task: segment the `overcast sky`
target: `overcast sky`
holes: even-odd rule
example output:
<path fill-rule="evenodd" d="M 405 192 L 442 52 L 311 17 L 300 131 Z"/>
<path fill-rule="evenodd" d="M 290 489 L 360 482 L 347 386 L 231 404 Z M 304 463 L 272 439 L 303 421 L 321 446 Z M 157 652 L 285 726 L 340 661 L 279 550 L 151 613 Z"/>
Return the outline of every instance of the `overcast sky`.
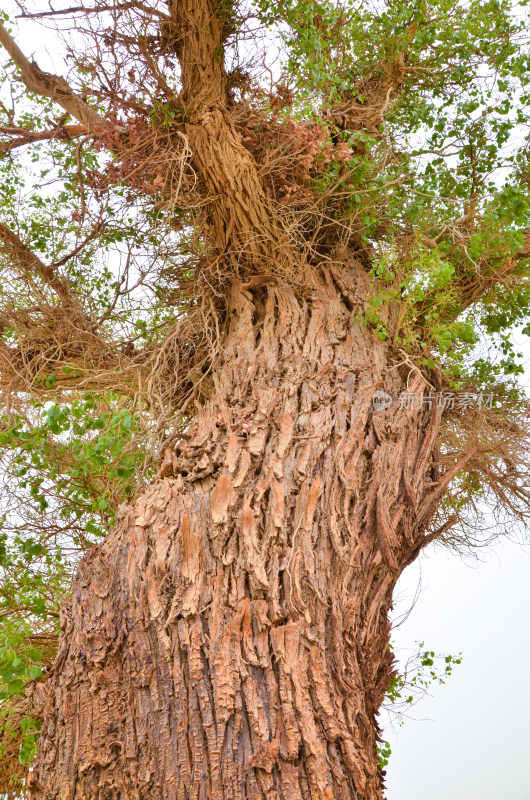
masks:
<path fill-rule="evenodd" d="M 395 615 L 401 615 L 413 601 L 420 579 L 423 589 L 408 619 L 394 631 L 393 639 L 400 655 L 415 651 L 415 641 L 424 640 L 427 647 L 435 651 L 454 654 L 462 651 L 463 659 L 445 685 L 438 687 L 411 710 L 411 718 L 398 730 L 386 730 L 386 737 L 393 747 L 387 771 L 387 800 L 530 800 L 530 702 L 529 679 L 530 651 L 529 625 L 530 595 L 530 548 L 504 540 L 480 555 L 482 563 L 465 562 L 457 555 L 436 549 L 422 557 L 404 573 L 396 596 Z"/>

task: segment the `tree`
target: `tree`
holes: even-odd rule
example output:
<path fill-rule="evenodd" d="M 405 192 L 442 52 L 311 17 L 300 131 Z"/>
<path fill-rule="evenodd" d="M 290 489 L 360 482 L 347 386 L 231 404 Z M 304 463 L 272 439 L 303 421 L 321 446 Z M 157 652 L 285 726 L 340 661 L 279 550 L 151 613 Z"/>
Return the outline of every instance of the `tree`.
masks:
<path fill-rule="evenodd" d="M 2 91 L 1 369 L 4 492 L 1 679 L 11 731 L 22 718 L 22 762 L 32 761 L 41 719 L 37 759 L 26 780 L 30 798 L 373 800 L 382 797 L 384 774 L 378 760 L 377 710 L 395 679 L 388 618 L 395 581 L 426 545 L 436 540 L 465 547 L 481 540 L 484 508 L 494 513 L 498 530 L 528 516 L 528 437 L 525 399 L 516 379 L 522 368 L 511 332 L 527 332 L 530 264 L 527 142 L 529 61 L 524 5 L 493 0 L 367 3 L 326 0 L 169 0 L 99 0 L 62 10 L 21 7 L 21 18 L 35 18 L 63 44 L 69 79 L 46 72 L 21 51 L 5 16 L 0 41 L 9 56 Z M 14 791 L 25 770 L 10 764 L 2 789 Z"/>

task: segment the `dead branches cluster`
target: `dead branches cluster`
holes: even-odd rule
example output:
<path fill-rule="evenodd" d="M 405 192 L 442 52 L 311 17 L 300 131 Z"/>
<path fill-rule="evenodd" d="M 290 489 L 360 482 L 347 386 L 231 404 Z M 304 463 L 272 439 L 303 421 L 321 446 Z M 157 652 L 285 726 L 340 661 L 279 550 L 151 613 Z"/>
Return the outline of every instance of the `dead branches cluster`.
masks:
<path fill-rule="evenodd" d="M 444 472 L 449 470 L 464 457 L 468 457 L 464 468 L 451 484 L 434 522 L 434 527 L 450 522 L 436 539 L 459 549 L 467 550 L 490 541 L 501 535 L 506 536 L 528 528 L 530 521 L 530 412 L 528 402 L 498 396 L 495 407 L 456 410 L 445 413 L 439 443 L 439 464 Z"/>

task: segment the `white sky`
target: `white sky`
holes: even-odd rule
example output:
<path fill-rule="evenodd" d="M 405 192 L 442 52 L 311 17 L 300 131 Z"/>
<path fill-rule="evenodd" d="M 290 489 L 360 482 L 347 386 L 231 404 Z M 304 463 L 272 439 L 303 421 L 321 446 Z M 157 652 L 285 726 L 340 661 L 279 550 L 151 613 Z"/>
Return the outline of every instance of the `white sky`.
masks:
<path fill-rule="evenodd" d="M 415 651 L 415 641 L 425 641 L 426 647 L 440 653 L 463 654 L 462 664 L 456 667 L 445 685 L 436 687 L 411 710 L 411 716 L 400 729 L 386 731 L 386 737 L 393 747 L 387 771 L 387 799 L 395 800 L 530 800 L 530 693 L 528 689 L 530 650 L 528 614 L 530 607 L 530 547 L 503 540 L 481 555 L 482 563 L 465 562 L 457 555 L 438 549 L 426 554 L 404 573 L 396 593 L 395 614 L 399 617 L 413 602 L 420 578 L 423 589 L 408 619 L 394 631 L 393 640 L 405 655 Z"/>
<path fill-rule="evenodd" d="M 385 736 L 393 747 L 387 771 L 387 800 L 530 800 L 530 692 L 528 688 L 530 657 L 529 616 L 530 604 L 530 549 L 504 540 L 481 554 L 482 563 L 465 562 L 457 555 L 437 549 L 425 554 L 405 572 L 396 591 L 395 615 L 397 619 L 411 606 L 421 576 L 422 591 L 408 619 L 394 631 L 393 639 L 398 656 L 406 657 L 416 651 L 415 641 L 424 641 L 427 648 L 439 653 L 463 654 L 463 663 L 455 668 L 447 683 L 432 690 L 432 697 L 426 697 L 411 710 L 411 717 L 402 728 L 386 731 Z M 43 36 L 42 27 L 22 20 L 17 40 L 28 56 L 34 55 L 41 67 L 61 72 L 61 51 L 51 33 Z M 8 0 L 2 6 L 13 14 L 14 5 Z"/>

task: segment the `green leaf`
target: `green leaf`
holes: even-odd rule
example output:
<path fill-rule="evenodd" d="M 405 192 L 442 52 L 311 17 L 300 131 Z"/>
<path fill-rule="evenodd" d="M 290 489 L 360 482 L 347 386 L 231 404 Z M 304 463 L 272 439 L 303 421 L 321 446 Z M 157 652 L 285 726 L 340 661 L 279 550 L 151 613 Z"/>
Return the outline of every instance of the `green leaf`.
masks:
<path fill-rule="evenodd" d="M 7 690 L 9 695 L 22 694 L 24 686 L 24 682 L 21 678 L 17 678 L 10 681 L 7 686 Z"/>

